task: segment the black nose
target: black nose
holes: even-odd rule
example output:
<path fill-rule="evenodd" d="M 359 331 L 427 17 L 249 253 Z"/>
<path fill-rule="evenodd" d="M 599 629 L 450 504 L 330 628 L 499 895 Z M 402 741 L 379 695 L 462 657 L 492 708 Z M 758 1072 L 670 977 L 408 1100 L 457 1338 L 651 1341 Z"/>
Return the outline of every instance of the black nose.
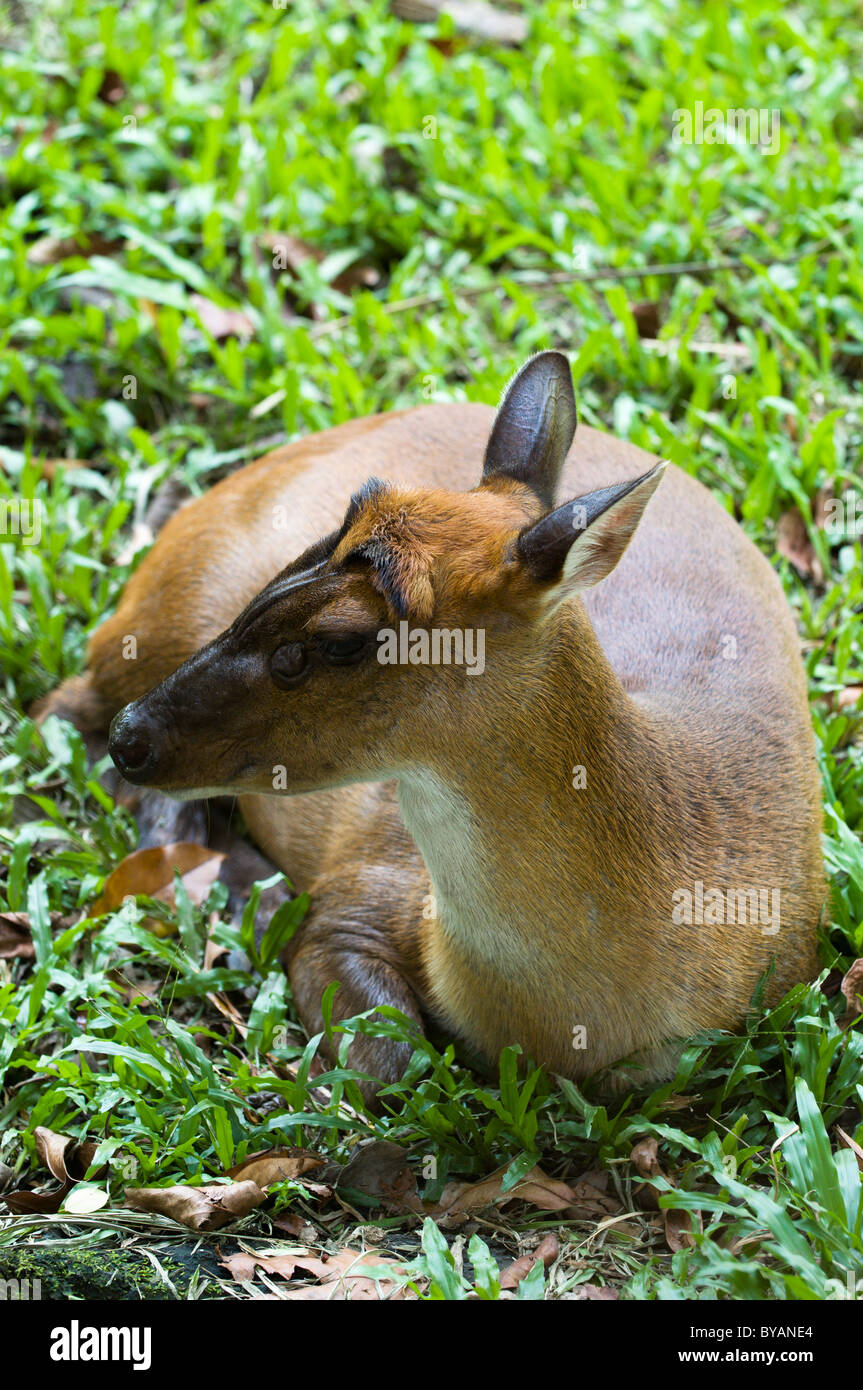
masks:
<path fill-rule="evenodd" d="M 120 773 L 128 780 L 135 783 L 145 781 L 149 773 L 155 768 L 157 760 L 153 731 L 145 717 L 134 712 L 133 707 L 128 707 L 113 718 L 109 733 L 108 751 Z"/>

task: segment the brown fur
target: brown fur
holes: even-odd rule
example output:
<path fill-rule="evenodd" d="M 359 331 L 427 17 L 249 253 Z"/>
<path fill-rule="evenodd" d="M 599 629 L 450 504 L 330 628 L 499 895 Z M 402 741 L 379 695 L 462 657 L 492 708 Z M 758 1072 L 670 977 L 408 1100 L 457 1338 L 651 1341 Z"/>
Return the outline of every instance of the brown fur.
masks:
<path fill-rule="evenodd" d="M 645 511 L 646 496 L 619 505 L 569 589 L 536 582 L 517 555 L 518 538 L 546 509 L 527 482 L 499 471 L 476 487 L 493 413 L 480 405 L 433 405 L 347 424 L 269 454 L 185 507 L 169 522 L 90 645 L 88 675 L 56 692 L 56 708 L 115 711 L 127 704 L 158 750 L 160 788 L 237 790 L 251 835 L 313 903 L 287 958 L 297 1008 L 310 1031 L 320 1027 L 319 997 L 331 979 L 340 979 L 339 1017 L 386 1002 L 452 1032 L 490 1063 L 503 1045 L 519 1041 L 528 1055 L 575 1079 L 638 1053 L 648 1080 L 674 1066 L 667 1041 L 705 1027 L 738 1027 L 760 974 L 774 961 L 773 996 L 815 972 L 815 930 L 825 894 L 820 849 L 820 792 L 795 625 L 775 574 L 731 518 L 695 480 L 672 467 Z M 267 673 L 268 654 L 281 644 L 396 624 L 404 612 L 425 625 L 486 629 L 486 671 L 473 677 L 460 667 L 361 665 L 332 669 L 319 661 L 296 690 L 277 689 Z M 781 891 L 781 930 L 767 936 L 754 925 L 679 925 L 671 921 L 673 894 L 698 880 L 710 888 L 775 887 Z M 564 466 L 556 495 L 563 500 L 646 473 L 656 461 L 632 446 L 582 427 Z M 314 584 L 286 591 L 237 636 L 229 625 L 289 561 L 340 526 L 345 530 Z M 406 1049 L 362 1039 L 351 1060 L 389 1079 L 401 1073 Z M 390 486 L 367 491 L 344 524 L 349 500 L 374 474 Z M 276 766 L 285 766 L 290 796 L 271 795 Z M 573 591 L 620 559 L 599 587 Z M 137 638 L 137 660 L 123 660 L 125 635 Z M 586 1049 L 573 1048 L 574 1026 L 586 1028 Z M 572 788 L 576 766 L 586 768 L 587 788 Z"/>

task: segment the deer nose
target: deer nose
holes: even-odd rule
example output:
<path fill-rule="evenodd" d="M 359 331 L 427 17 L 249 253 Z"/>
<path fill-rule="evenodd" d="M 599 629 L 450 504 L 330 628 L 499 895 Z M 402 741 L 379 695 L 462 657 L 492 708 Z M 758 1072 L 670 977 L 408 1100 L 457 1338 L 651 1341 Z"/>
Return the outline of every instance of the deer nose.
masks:
<path fill-rule="evenodd" d="M 149 772 L 154 768 L 157 760 L 154 735 L 148 720 L 129 706 L 113 718 L 109 732 L 108 751 L 121 775 L 131 782 L 145 781 Z"/>

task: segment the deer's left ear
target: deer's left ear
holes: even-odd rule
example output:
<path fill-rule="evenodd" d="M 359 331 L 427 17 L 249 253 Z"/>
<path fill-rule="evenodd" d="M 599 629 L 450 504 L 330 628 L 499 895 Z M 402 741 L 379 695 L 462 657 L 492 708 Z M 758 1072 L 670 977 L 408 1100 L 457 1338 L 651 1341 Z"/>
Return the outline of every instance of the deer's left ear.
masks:
<path fill-rule="evenodd" d="M 530 486 L 547 508 L 552 505 L 555 490 L 575 433 L 577 418 L 571 371 L 567 358 L 560 352 L 546 351 L 532 357 L 513 379 L 498 410 L 487 446 L 483 468 L 483 483 L 503 476 Z"/>
<path fill-rule="evenodd" d="M 660 461 L 647 473 L 636 479 L 587 494 L 554 510 L 521 532 L 517 542 L 518 557 L 533 579 L 540 584 L 555 584 L 554 594 L 562 601 L 602 580 L 613 570 L 625 551 L 662 476 L 667 461 Z"/>

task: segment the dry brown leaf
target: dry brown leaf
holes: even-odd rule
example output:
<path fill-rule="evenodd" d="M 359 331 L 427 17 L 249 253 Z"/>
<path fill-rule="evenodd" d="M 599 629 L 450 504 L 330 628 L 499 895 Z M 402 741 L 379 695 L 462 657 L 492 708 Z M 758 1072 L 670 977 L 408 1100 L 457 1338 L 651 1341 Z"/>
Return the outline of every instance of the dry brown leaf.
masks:
<path fill-rule="evenodd" d="M 649 1177 L 660 1175 L 665 1176 L 658 1160 L 658 1141 L 653 1137 L 647 1137 L 636 1144 L 631 1151 L 630 1160 L 642 1177 Z"/>
<path fill-rule="evenodd" d="M 279 273 L 286 271 L 295 279 L 299 278 L 302 265 L 311 261 L 320 266 L 327 258 L 329 252 L 301 238 L 289 234 L 276 232 L 264 232 L 257 237 L 258 245 L 272 256 L 273 270 Z M 358 259 L 331 278 L 329 282 L 334 289 L 346 295 L 357 287 L 372 288 L 380 282 L 380 272 Z M 325 310 L 319 305 L 312 303 L 304 307 L 302 311 L 315 320 L 319 321 L 326 317 Z M 259 408 L 255 418 L 264 412 Z"/>
<path fill-rule="evenodd" d="M 538 1261 L 542 1261 L 545 1268 L 549 1268 L 559 1254 L 559 1242 L 553 1234 L 547 1234 L 533 1252 L 522 1256 L 505 1269 L 500 1276 L 500 1289 L 515 1289 L 518 1285 L 531 1271 Z"/>
<path fill-rule="evenodd" d="M 609 1301 L 615 1301 L 619 1299 L 619 1290 L 606 1286 L 599 1286 L 589 1283 L 584 1283 L 577 1286 L 569 1297 L 574 1300 Z"/>
<path fill-rule="evenodd" d="M 250 1282 L 258 1268 L 269 1274 L 289 1280 L 297 1269 L 318 1278 L 320 1284 L 285 1291 L 285 1297 L 303 1299 L 347 1299 L 359 1301 L 377 1301 L 386 1297 L 403 1301 L 405 1294 L 394 1280 L 385 1277 L 376 1282 L 367 1272 L 371 1269 L 389 1270 L 394 1276 L 406 1273 L 404 1266 L 376 1252 L 363 1252 L 347 1248 L 321 1257 L 305 1252 L 285 1254 L 251 1254 L 243 1252 L 228 1257 L 220 1262 L 238 1282 Z"/>
<path fill-rule="evenodd" d="M 52 481 L 59 471 L 68 471 L 80 469 L 94 469 L 94 462 L 72 458 L 46 458 L 36 463 L 40 475 Z"/>
<path fill-rule="evenodd" d="M 630 311 L 634 319 L 639 337 L 643 338 L 656 339 L 660 328 L 660 305 L 654 301 L 640 301 L 630 305 Z"/>
<path fill-rule="evenodd" d="M 33 1131 L 38 1156 L 56 1179 L 62 1182 L 69 1180 L 76 1182 L 84 1178 L 98 1147 L 97 1143 L 90 1141 L 78 1142 L 70 1137 L 51 1130 L 45 1127 L 39 1126 Z"/>
<path fill-rule="evenodd" d="M 695 1242 L 692 1232 L 692 1217 L 695 1216 L 697 1228 L 702 1230 L 701 1214 L 682 1210 L 664 1209 L 662 1213 L 663 1217 L 665 1238 L 669 1249 L 674 1253 L 684 1248 L 694 1248 Z"/>
<path fill-rule="evenodd" d="M 659 1109 L 665 1111 L 673 1111 L 691 1109 L 695 1101 L 696 1097 L 689 1095 L 678 1094 L 669 1096 L 666 1100 L 660 1103 Z"/>
<path fill-rule="evenodd" d="M 692 1212 L 662 1208 L 663 1228 L 667 1245 L 672 1252 L 695 1245 L 692 1233 Z M 676 1186 L 673 1178 L 662 1168 L 658 1158 L 658 1141 L 653 1137 L 647 1137 L 636 1144 L 631 1151 L 630 1160 L 641 1176 L 646 1178 L 661 1177 L 672 1187 Z M 644 1183 L 634 1191 L 648 1209 L 659 1210 L 659 1192 L 651 1183 Z M 702 1229 L 701 1215 L 694 1212 L 697 1228 Z"/>
<path fill-rule="evenodd" d="M 136 851 L 125 858 L 107 878 L 101 894 L 92 905 L 91 911 L 94 917 L 117 910 L 127 896 L 145 895 L 174 905 L 174 871 L 178 870 L 192 905 L 199 906 L 205 901 L 210 888 L 218 877 L 224 855 L 192 842 L 174 842 L 169 844 Z"/>
<path fill-rule="evenodd" d="M 35 950 L 30 933 L 30 919 L 26 913 L 16 912 L 0 914 L 0 959 L 22 958 L 29 959 L 34 958 Z"/>
<path fill-rule="evenodd" d="M 213 968 L 216 963 L 220 958 L 228 953 L 228 947 L 217 943 L 212 936 L 208 936 L 206 941 L 203 964 L 203 971 L 208 971 Z M 220 920 L 219 913 L 211 913 L 209 924 L 211 932 Z"/>
<path fill-rule="evenodd" d="M 240 1164 L 229 1170 L 229 1176 L 236 1181 L 254 1181 L 262 1190 L 286 1179 L 294 1180 L 323 1166 L 324 1160 L 320 1154 L 300 1148 L 288 1148 L 271 1151 L 263 1151 L 249 1156 Z"/>
<path fill-rule="evenodd" d="M 793 564 L 803 578 L 811 578 L 818 584 L 822 584 L 824 577 L 823 569 L 809 537 L 805 522 L 799 510 L 795 507 L 787 511 L 779 518 L 776 531 L 776 550 Z"/>
<path fill-rule="evenodd" d="M 586 1174 L 573 1185 L 573 1213 L 581 1219 L 594 1220 L 603 1220 L 609 1215 L 619 1213 L 623 1209 L 617 1197 L 605 1191 L 605 1181 L 598 1187 L 592 1180 L 597 1174 Z"/>
<path fill-rule="evenodd" d="M 852 1137 L 847 1134 L 840 1126 L 836 1125 L 835 1129 L 841 1143 L 850 1149 L 854 1154 L 861 1172 L 863 1172 L 863 1147 Z"/>
<path fill-rule="evenodd" d="M 503 1193 L 501 1185 L 507 1169 L 503 1167 L 479 1182 L 452 1182 L 445 1187 L 438 1204 L 427 1210 L 427 1214 L 453 1219 L 464 1219 L 471 1214 L 490 1206 L 500 1206 L 514 1200 L 524 1201 L 543 1210 L 564 1210 L 575 1202 L 575 1193 L 565 1182 L 547 1177 L 537 1165 L 518 1183 Z"/>
<path fill-rule="evenodd" d="M 258 243 L 270 252 L 278 253 L 284 262 L 284 268 L 296 274 L 302 264 L 312 261 L 321 265 L 327 258 L 329 252 L 299 237 L 276 232 L 266 232 L 257 237 Z M 334 288 L 347 295 L 355 287 L 374 288 L 380 281 L 380 271 L 358 259 L 335 276 L 330 282 Z"/>
<path fill-rule="evenodd" d="M 336 1190 L 351 1189 L 378 1200 L 391 1212 L 423 1212 L 423 1207 L 417 1192 L 415 1176 L 408 1163 L 405 1151 L 398 1145 L 389 1141 L 371 1140 L 356 1147 L 348 1163 L 339 1171 L 335 1184 Z"/>
<path fill-rule="evenodd" d="M 529 31 L 528 21 L 523 15 L 499 9 L 483 0 L 391 0 L 391 8 L 398 17 L 417 23 L 436 22 L 440 14 L 446 14 L 451 18 L 456 29 L 473 37 L 507 46 L 517 47 L 524 43 Z"/>
<path fill-rule="evenodd" d="M 126 1204 L 133 1209 L 165 1216 L 192 1230 L 213 1230 L 240 1219 L 264 1202 L 266 1195 L 253 1180 L 226 1184 L 213 1184 L 195 1188 L 181 1185 L 172 1187 L 125 1189 Z"/>
<path fill-rule="evenodd" d="M 751 360 L 751 352 L 745 344 L 734 342 L 719 342 L 691 339 L 686 344 L 686 350 L 689 354 L 715 356 L 725 360 L 748 364 Z M 682 341 L 678 338 L 659 339 L 645 335 L 641 340 L 642 347 L 661 356 L 666 357 L 680 349 Z"/>
<path fill-rule="evenodd" d="M 49 1192 L 39 1193 L 22 1189 L 6 1194 L 0 1200 L 6 1203 L 9 1211 L 15 1215 L 40 1214 L 53 1214 L 58 1212 L 73 1183 Z"/>
<path fill-rule="evenodd" d="M 291 1212 L 286 1212 L 273 1219 L 273 1227 L 278 1230 L 295 1238 L 301 1238 L 305 1232 L 314 1233 L 314 1228 L 299 1215 Z"/>
<path fill-rule="evenodd" d="M 205 328 L 217 341 L 232 337 L 251 338 L 255 333 L 255 326 L 246 314 L 240 310 L 225 308 L 216 304 L 199 294 L 192 294 L 190 298 L 190 304 L 195 310 Z"/>
<path fill-rule="evenodd" d="M 14 1214 L 44 1213 L 57 1212 L 72 1187 L 84 1178 L 98 1147 L 93 1141 L 78 1142 L 70 1137 L 40 1126 L 33 1131 L 38 1159 L 61 1185 L 58 1189 L 45 1193 L 38 1193 L 23 1189 L 7 1194 L 3 1199 Z"/>
<path fill-rule="evenodd" d="M 97 93 L 98 98 L 107 104 L 118 104 L 126 94 L 126 88 L 121 76 L 116 70 L 108 68 L 104 70 L 102 80 Z"/>
<path fill-rule="evenodd" d="M 853 708 L 863 697 L 863 686 L 848 686 L 837 692 L 834 702 L 836 709 L 840 710 Z"/>
<path fill-rule="evenodd" d="M 67 237 L 45 236 L 30 245 L 27 250 L 27 261 L 33 265 L 52 265 L 75 257 L 86 258 L 93 256 L 110 256 L 121 248 L 122 242 L 115 238 L 109 239 L 99 234 L 80 232 L 77 236 Z"/>
<path fill-rule="evenodd" d="M 863 957 L 854 961 L 842 980 L 840 988 L 842 994 L 846 1001 L 846 1011 L 839 1023 L 840 1028 L 844 1030 L 852 1026 L 863 1012 Z"/>
<path fill-rule="evenodd" d="M 318 1198 L 322 1201 L 326 1201 L 333 1196 L 333 1189 L 331 1185 L 324 1183 L 312 1180 L 302 1175 L 297 1181 L 302 1184 L 307 1194 Z"/>

